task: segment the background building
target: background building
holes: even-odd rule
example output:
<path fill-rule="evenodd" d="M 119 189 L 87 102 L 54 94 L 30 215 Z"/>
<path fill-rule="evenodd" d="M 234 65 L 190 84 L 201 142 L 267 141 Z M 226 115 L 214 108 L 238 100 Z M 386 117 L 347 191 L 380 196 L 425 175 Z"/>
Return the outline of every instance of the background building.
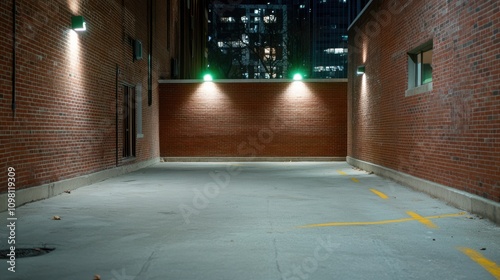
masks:
<path fill-rule="evenodd" d="M 312 78 L 345 78 L 347 66 L 347 28 L 349 24 L 349 7 L 346 0 L 271 0 L 267 1 L 247 0 L 238 1 L 212 1 L 209 7 L 209 43 L 208 58 L 211 71 L 217 72 L 218 76 L 222 78 L 288 78 L 296 72 L 301 72 L 304 76 Z"/>
<path fill-rule="evenodd" d="M 210 34 L 208 38 L 209 50 L 208 50 L 210 69 L 215 72 L 217 77 L 251 79 L 268 78 L 282 78 L 286 76 L 288 64 L 287 57 L 287 9 L 285 5 L 249 4 L 230 5 L 218 3 L 212 3 L 209 8 L 210 16 L 209 26 Z"/>
<path fill-rule="evenodd" d="M 349 24 L 348 9 L 348 5 L 346 0 L 320 0 L 318 1 L 310 1 L 311 12 L 312 32 L 311 42 L 312 44 L 312 78 L 347 78 L 347 54 L 348 50 L 347 45 L 347 29 Z"/>

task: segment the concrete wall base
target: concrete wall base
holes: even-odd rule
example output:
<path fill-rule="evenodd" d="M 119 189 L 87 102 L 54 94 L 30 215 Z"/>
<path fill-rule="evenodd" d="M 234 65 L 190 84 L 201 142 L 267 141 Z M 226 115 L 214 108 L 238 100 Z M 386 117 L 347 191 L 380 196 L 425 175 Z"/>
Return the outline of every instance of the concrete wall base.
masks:
<path fill-rule="evenodd" d="M 67 190 L 71 191 L 81 187 L 89 185 L 117 176 L 131 172 L 151 165 L 159 161 L 159 158 L 153 159 L 133 164 L 117 167 L 82 176 L 51 183 L 29 188 L 16 190 L 15 195 L 16 207 L 35 201 L 49 198 L 60 194 Z M 8 193 L 2 193 L 0 196 L 0 212 L 6 211 L 8 207 L 7 203 L 8 199 Z"/>
<path fill-rule="evenodd" d="M 351 165 L 367 171 L 370 171 L 377 175 L 391 179 L 399 183 L 430 195 L 446 202 L 458 208 L 489 219 L 495 223 L 500 225 L 500 203 L 495 202 L 476 195 L 472 194 L 416 177 L 391 169 L 378 165 L 353 158 L 348 156 L 345 160 Z"/>
<path fill-rule="evenodd" d="M 288 162 L 293 161 L 291 162 L 318 161 L 344 161 L 347 159 L 344 157 L 162 157 L 160 161 L 167 162 Z"/>

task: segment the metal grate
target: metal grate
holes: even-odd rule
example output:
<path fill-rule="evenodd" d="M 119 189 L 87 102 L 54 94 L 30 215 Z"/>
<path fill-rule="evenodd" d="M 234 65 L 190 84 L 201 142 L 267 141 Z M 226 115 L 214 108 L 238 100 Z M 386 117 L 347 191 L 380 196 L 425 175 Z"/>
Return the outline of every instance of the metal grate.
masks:
<path fill-rule="evenodd" d="M 16 248 L 15 253 L 15 257 L 18 258 L 32 257 L 37 256 L 44 255 L 51 252 L 52 251 L 56 249 L 54 248 Z M 8 250 L 0 250 L 0 259 L 9 259 L 10 257 L 11 251 L 7 249 Z"/>

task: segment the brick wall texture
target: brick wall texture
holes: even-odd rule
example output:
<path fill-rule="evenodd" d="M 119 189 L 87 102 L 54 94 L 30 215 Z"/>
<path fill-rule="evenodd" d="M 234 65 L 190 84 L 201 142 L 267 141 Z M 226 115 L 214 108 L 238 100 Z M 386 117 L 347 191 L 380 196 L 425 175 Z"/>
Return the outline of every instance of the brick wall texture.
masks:
<path fill-rule="evenodd" d="M 44 184 L 111 168 L 117 165 L 115 154 L 119 151 L 118 166 L 159 157 L 158 138 L 158 96 L 157 77 L 170 75 L 170 53 L 176 48 L 167 46 L 167 20 L 173 20 L 165 15 L 167 8 L 164 1 L 156 1 L 154 30 L 161 40 L 155 40 L 153 47 L 153 99 L 152 107 L 147 105 L 147 59 L 133 61 L 131 40 L 136 39 L 142 41 L 144 58 L 148 55 L 148 40 L 147 1 L 115 0 L 92 1 L 82 0 L 69 1 L 57 0 L 17 0 L 17 21 L 16 70 L 17 110 L 15 118 L 11 110 L 12 92 L 12 28 L 13 24 L 12 1 L 0 1 L 0 30 L 2 37 L 0 44 L 0 193 L 7 190 L 7 168 L 11 166 L 16 168 L 17 189 Z M 123 85 L 142 85 L 143 138 L 137 140 L 137 156 L 131 160 L 123 160 L 122 156 Z M 76 33 L 70 29 L 71 15 L 81 15 L 87 20 L 87 32 Z M 118 98 L 119 102 L 118 117 L 118 147 L 115 146 L 116 88 L 116 66 L 121 70 L 118 76 Z"/>
<path fill-rule="evenodd" d="M 500 2 L 483 0 L 473 1 L 450 0 L 446 1 L 389 0 L 385 1 L 375 1 L 349 31 L 349 61 L 350 65 L 348 95 L 349 124 L 348 133 L 348 156 L 373 163 L 487 198 L 496 201 L 500 201 Z M 433 40 L 433 91 L 405 97 L 405 91 L 408 86 L 408 52 L 429 40 Z M 356 66 L 366 64 L 366 75 L 356 76 Z"/>
<path fill-rule="evenodd" d="M 170 83 L 160 84 L 160 151 L 162 157 L 345 157 L 347 149 L 347 105 L 347 82 L 324 82 L 320 83 L 286 82 L 256 83 Z"/>

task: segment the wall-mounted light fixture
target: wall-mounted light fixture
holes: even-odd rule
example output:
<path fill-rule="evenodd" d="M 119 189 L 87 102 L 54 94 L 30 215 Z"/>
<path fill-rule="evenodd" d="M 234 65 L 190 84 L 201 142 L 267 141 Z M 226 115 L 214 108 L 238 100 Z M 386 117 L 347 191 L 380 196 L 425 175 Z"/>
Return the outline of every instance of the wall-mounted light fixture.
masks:
<path fill-rule="evenodd" d="M 365 72 L 365 65 L 361 65 L 357 67 L 357 75 L 363 75 Z"/>
<path fill-rule="evenodd" d="M 213 79 L 212 75 L 207 73 L 207 75 L 206 73 L 203 77 L 203 80 L 206 82 L 213 81 Z"/>
<path fill-rule="evenodd" d="M 303 79 L 303 78 L 302 74 L 298 73 L 297 73 L 293 75 L 293 80 L 295 81 L 299 81 Z"/>
<path fill-rule="evenodd" d="M 83 17 L 84 16 L 72 16 L 71 21 L 72 24 L 71 27 L 73 30 L 78 32 L 81 31 L 86 31 L 86 23 Z"/>

